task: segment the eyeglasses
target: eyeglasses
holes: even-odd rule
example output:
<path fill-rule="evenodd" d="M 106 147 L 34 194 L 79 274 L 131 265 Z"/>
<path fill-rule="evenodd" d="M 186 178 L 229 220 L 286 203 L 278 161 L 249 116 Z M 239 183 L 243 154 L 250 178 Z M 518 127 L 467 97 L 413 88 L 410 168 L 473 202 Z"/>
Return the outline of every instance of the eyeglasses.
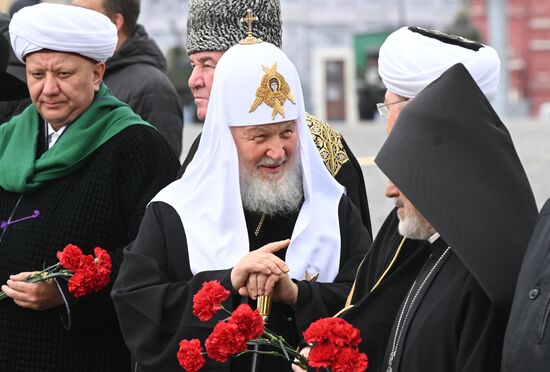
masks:
<path fill-rule="evenodd" d="M 387 103 L 377 103 L 376 106 L 381 117 L 385 118 L 387 117 L 389 113 L 389 108 L 387 107 L 398 103 L 405 102 L 409 100 L 409 98 L 402 98 L 404 99 L 395 102 Z"/>

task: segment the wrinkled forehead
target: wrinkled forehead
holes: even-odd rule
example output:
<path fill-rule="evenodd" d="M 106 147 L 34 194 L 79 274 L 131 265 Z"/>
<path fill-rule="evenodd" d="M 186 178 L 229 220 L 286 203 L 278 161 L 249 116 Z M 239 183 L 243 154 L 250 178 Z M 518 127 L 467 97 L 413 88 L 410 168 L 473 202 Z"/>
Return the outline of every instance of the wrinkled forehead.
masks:
<path fill-rule="evenodd" d="M 231 131 L 235 133 L 247 133 L 251 134 L 256 133 L 275 133 L 282 132 L 288 130 L 295 130 L 297 122 L 296 120 L 289 120 L 276 123 L 262 124 L 242 126 L 230 126 Z"/>

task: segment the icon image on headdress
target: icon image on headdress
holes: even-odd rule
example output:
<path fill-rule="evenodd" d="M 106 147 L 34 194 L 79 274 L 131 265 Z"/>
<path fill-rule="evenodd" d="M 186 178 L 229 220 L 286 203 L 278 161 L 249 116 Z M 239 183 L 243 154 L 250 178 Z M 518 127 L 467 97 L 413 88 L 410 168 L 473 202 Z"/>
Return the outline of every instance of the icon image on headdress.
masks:
<path fill-rule="evenodd" d="M 279 88 L 280 84 L 278 79 L 276 78 L 272 78 L 271 80 L 270 78 L 269 84 L 272 92 L 275 92 L 279 90 Z"/>
<path fill-rule="evenodd" d="M 249 111 L 250 113 L 254 112 L 259 105 L 265 102 L 269 106 L 273 108 L 272 115 L 272 119 L 275 119 L 276 115 L 279 114 L 285 119 L 285 112 L 283 106 L 287 99 L 294 104 L 297 104 L 290 90 L 290 87 L 283 76 L 277 71 L 277 65 L 275 62 L 270 68 L 262 64 L 262 68 L 265 73 L 257 90 L 255 99 L 251 106 Z"/>

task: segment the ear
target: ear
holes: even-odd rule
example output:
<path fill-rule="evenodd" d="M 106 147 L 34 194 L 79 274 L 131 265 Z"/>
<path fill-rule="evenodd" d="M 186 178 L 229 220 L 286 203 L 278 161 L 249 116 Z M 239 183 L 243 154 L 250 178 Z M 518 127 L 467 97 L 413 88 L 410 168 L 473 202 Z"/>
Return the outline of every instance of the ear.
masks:
<path fill-rule="evenodd" d="M 111 20 L 115 25 L 119 34 L 121 33 L 125 23 L 124 16 L 120 13 L 114 13 L 110 18 Z"/>
<path fill-rule="evenodd" d="M 98 62 L 94 67 L 92 72 L 94 91 L 98 91 L 104 75 L 106 67 L 105 64 L 106 63 Z"/>

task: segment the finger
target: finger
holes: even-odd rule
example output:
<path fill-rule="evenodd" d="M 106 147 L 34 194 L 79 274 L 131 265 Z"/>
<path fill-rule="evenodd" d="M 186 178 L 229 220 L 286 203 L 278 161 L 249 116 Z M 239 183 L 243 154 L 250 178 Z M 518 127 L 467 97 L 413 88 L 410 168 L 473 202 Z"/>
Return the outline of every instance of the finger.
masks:
<path fill-rule="evenodd" d="M 13 275 L 10 275 L 10 279 L 14 281 L 23 281 L 27 279 L 28 277 L 37 272 L 21 272 L 21 273 Z"/>
<path fill-rule="evenodd" d="M 295 372 L 306 372 L 306 370 L 305 370 L 293 363 L 291 367 L 292 367 L 292 371 Z"/>
<path fill-rule="evenodd" d="M 11 288 L 16 291 L 25 293 L 28 292 L 32 292 L 35 287 L 36 289 L 36 284 L 34 283 L 29 283 L 21 281 L 15 281 L 10 279 L 7 281 L 7 285 Z"/>
<path fill-rule="evenodd" d="M 28 296 L 26 293 L 18 291 L 7 285 L 2 285 L 2 290 L 7 296 L 11 298 L 15 301 L 26 302 L 28 301 Z"/>
<path fill-rule="evenodd" d="M 285 261 L 273 254 L 267 254 L 262 261 L 265 265 L 269 267 L 272 272 L 273 273 L 278 274 L 287 273 L 289 270 L 288 266 Z M 275 266 L 271 265 L 274 264 Z"/>
<path fill-rule="evenodd" d="M 257 273 L 253 273 L 249 275 L 246 286 L 249 293 L 249 295 L 252 299 L 256 299 L 257 295 Z"/>
<path fill-rule="evenodd" d="M 264 286 L 265 290 L 265 294 L 268 295 L 272 293 L 274 287 L 277 282 L 282 277 L 279 275 L 273 275 L 273 274 L 268 277 Z"/>
<path fill-rule="evenodd" d="M 259 296 L 262 295 L 266 294 L 267 295 L 265 288 L 266 283 L 269 276 L 274 275 L 272 274 L 268 276 L 268 275 L 259 274 L 258 276 L 257 274 L 257 292 Z"/>
<path fill-rule="evenodd" d="M 258 249 L 258 251 L 269 253 L 273 253 L 285 248 L 290 244 L 290 239 L 285 239 L 285 240 L 269 243 Z"/>
<path fill-rule="evenodd" d="M 13 298 L 14 293 L 15 291 L 7 285 L 2 285 L 0 288 L 8 297 Z"/>
<path fill-rule="evenodd" d="M 244 297 L 248 297 L 250 296 L 247 288 L 245 287 L 247 286 L 244 286 L 238 289 L 238 291 L 239 295 Z"/>

